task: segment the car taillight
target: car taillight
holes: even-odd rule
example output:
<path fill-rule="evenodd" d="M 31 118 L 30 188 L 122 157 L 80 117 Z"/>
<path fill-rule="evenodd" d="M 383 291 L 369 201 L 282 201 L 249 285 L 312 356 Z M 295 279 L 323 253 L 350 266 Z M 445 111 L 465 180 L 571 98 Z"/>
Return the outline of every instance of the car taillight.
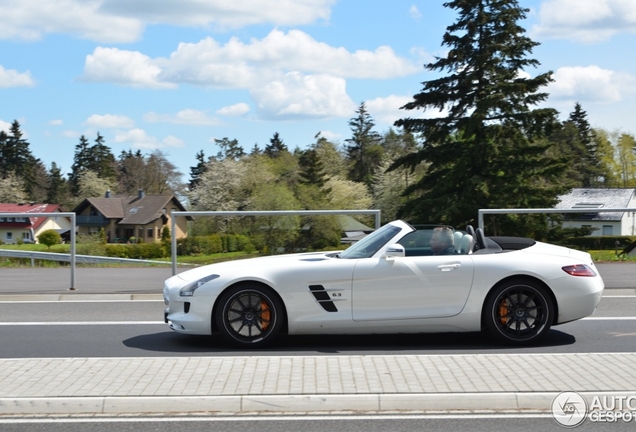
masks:
<path fill-rule="evenodd" d="M 590 277 L 594 277 L 597 275 L 595 271 L 587 265 L 581 264 L 565 266 L 561 269 L 570 275 L 575 276 Z"/>

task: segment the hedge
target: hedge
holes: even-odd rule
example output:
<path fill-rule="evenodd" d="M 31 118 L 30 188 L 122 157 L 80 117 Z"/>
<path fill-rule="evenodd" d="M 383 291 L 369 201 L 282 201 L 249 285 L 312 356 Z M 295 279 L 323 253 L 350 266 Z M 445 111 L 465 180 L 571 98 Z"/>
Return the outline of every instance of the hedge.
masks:
<path fill-rule="evenodd" d="M 597 236 L 593 237 L 585 237 L 571 238 L 566 241 L 567 245 L 577 249 L 588 250 L 615 250 L 618 241 L 618 251 L 622 250 L 636 239 L 636 237 L 626 236 Z"/>
<path fill-rule="evenodd" d="M 137 259 L 144 259 L 163 258 L 169 256 L 169 251 L 161 243 L 140 243 L 136 244 L 109 244 L 105 245 L 106 252 L 106 256 L 111 257 Z"/>
<path fill-rule="evenodd" d="M 201 254 L 208 255 L 225 252 L 234 252 L 239 251 L 254 252 L 254 247 L 249 237 L 241 235 L 229 234 L 212 234 L 214 235 L 188 237 L 177 241 L 177 255 L 194 255 Z"/>

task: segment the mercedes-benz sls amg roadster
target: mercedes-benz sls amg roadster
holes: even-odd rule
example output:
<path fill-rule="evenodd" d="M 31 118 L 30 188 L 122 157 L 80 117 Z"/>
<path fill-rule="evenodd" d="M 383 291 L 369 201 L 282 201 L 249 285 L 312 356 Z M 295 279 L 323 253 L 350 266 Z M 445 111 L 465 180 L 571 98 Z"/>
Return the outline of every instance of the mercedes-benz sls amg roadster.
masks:
<path fill-rule="evenodd" d="M 605 285 L 588 253 L 525 238 L 509 237 L 485 237 L 482 230 L 452 231 L 452 248 L 438 255 L 432 246 L 437 226 L 413 226 L 403 221 L 394 221 L 385 225 L 343 251 L 279 255 L 212 264 L 180 273 L 166 280 L 163 292 L 167 307 L 164 317 L 170 328 L 180 333 L 200 335 L 218 333 L 230 344 L 241 347 L 260 347 L 270 344 L 282 332 L 290 335 L 323 334 L 382 334 L 486 331 L 499 341 L 517 345 L 534 343 L 546 334 L 551 327 L 592 315 L 600 300 Z"/>

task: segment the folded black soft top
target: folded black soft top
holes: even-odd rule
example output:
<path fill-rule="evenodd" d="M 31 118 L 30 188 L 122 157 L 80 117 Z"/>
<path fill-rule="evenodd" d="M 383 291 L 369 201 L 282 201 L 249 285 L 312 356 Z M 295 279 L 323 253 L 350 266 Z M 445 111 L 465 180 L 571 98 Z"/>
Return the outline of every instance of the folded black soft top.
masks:
<path fill-rule="evenodd" d="M 519 250 L 527 248 L 535 244 L 537 242 L 533 239 L 520 237 L 494 236 L 489 238 L 495 242 L 504 250 Z"/>

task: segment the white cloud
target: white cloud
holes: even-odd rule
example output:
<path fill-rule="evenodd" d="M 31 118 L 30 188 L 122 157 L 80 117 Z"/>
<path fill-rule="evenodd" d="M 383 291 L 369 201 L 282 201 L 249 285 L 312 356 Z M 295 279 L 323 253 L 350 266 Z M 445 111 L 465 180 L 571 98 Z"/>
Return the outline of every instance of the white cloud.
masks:
<path fill-rule="evenodd" d="M 137 128 L 124 132 L 120 132 L 115 135 L 115 142 L 129 144 L 134 148 L 151 150 L 172 147 L 182 147 L 186 144 L 180 139 L 170 135 L 160 141 L 156 137 L 150 136 L 142 129 Z"/>
<path fill-rule="evenodd" d="M 15 38 L 30 40 L 40 39 L 43 35 L 51 33 L 69 33 L 83 38 L 105 42 L 131 42 L 139 38 L 144 28 L 144 23 L 137 19 L 105 13 L 99 9 L 103 1 L 97 0 L 84 1 L 70 0 L 3 0 L 0 4 L 0 14 L 3 18 L 0 28 L 0 39 Z"/>
<path fill-rule="evenodd" d="M 533 33 L 541 37 L 570 39 L 577 42 L 592 43 L 605 41 L 615 34 L 621 32 L 636 32 L 636 3 L 632 0 L 546 0 L 541 6 L 539 12 L 539 24 L 533 28 Z"/>
<path fill-rule="evenodd" d="M 378 123 L 382 123 L 388 125 L 392 125 L 397 120 L 408 115 L 411 116 L 411 113 L 400 109 L 403 106 L 409 102 L 411 102 L 413 98 L 408 96 L 402 96 L 392 95 L 384 98 L 379 97 L 368 101 L 365 104 L 367 109 L 370 114 Z"/>
<path fill-rule="evenodd" d="M 320 130 L 319 135 L 325 138 L 329 141 L 331 142 L 335 142 L 343 138 L 342 134 L 327 130 Z"/>
<path fill-rule="evenodd" d="M 173 88 L 177 86 L 170 83 L 160 81 L 158 77 L 161 72 L 161 69 L 157 62 L 144 54 L 134 51 L 121 50 L 114 48 L 109 48 L 97 47 L 94 51 L 92 55 L 88 55 L 85 62 L 84 75 L 80 78 L 85 81 L 96 82 L 109 82 L 121 85 L 136 87 L 161 88 Z"/>
<path fill-rule="evenodd" d="M 320 20 L 326 20 L 330 18 L 331 7 L 335 0 L 253 0 L 247 1 L 223 0 L 180 0 L 176 2 L 169 2 L 153 0 L 102 0 L 101 10 L 105 13 L 120 16 L 134 17 L 143 22 L 154 23 L 166 23 L 187 26 L 207 26 L 212 24 L 225 28 L 237 28 L 255 24 L 270 23 L 276 25 L 296 25 L 307 24 Z"/>
<path fill-rule="evenodd" d="M 146 113 L 143 117 L 144 120 L 151 123 L 167 123 L 192 125 L 215 126 L 219 125 L 223 122 L 216 118 L 208 116 L 205 112 L 192 109 L 186 109 L 180 111 L 173 115 L 171 114 L 160 114 L 153 112 Z"/>
<path fill-rule="evenodd" d="M 59 119 L 49 120 L 48 124 L 54 126 L 59 126 L 63 124 L 63 120 Z"/>
<path fill-rule="evenodd" d="M 412 118 L 438 118 L 446 116 L 449 112 L 446 110 L 430 109 L 425 111 L 417 110 L 406 110 L 400 109 L 406 104 L 413 101 L 413 96 L 392 95 L 383 98 L 379 97 L 365 102 L 368 111 L 375 120 L 379 123 L 392 126 L 396 120 L 407 117 Z"/>
<path fill-rule="evenodd" d="M 11 127 L 11 123 L 10 123 L 0 120 L 0 131 L 5 131 L 3 132 L 9 133 Z"/>
<path fill-rule="evenodd" d="M 62 135 L 65 137 L 70 138 L 79 138 L 82 134 L 79 132 L 72 130 L 67 130 L 63 132 L 62 131 Z"/>
<path fill-rule="evenodd" d="M 98 47 L 86 59 L 83 79 L 88 81 L 107 82 L 130 86 L 155 88 L 172 87 L 184 83 L 217 88 L 247 88 L 280 79 L 285 73 L 297 71 L 309 74 L 328 74 L 341 77 L 367 79 L 384 79 L 411 74 L 419 71 L 421 67 L 404 58 L 397 56 L 390 47 L 382 46 L 373 51 L 363 50 L 351 52 L 341 47 L 334 47 L 316 40 L 302 31 L 295 30 L 285 33 L 275 29 L 262 39 L 253 39 L 247 44 L 233 37 L 224 45 L 209 37 L 195 43 L 181 43 L 168 59 L 162 58 L 153 59 L 140 52 Z"/>
<path fill-rule="evenodd" d="M 0 87 L 6 88 L 13 87 L 31 87 L 35 85 L 29 71 L 22 73 L 12 69 L 6 69 L 0 66 Z"/>
<path fill-rule="evenodd" d="M 206 27 L 211 25 L 223 28 L 237 28 L 255 24 L 270 23 L 276 25 L 298 25 L 309 24 L 318 20 L 328 20 L 334 0 L 252 0 L 248 2 L 227 0 L 185 0 L 173 1 L 139 0 L 3 0 L 0 4 L 0 14 L 3 18 L 3 24 L 0 28 L 0 39 L 11 38 L 34 40 L 51 33 L 65 33 L 75 35 L 81 38 L 104 42 L 133 42 L 140 38 L 146 25 L 162 23 L 172 25 Z"/>
<path fill-rule="evenodd" d="M 217 114 L 232 117 L 237 116 L 241 116 L 247 114 L 250 110 L 250 106 L 245 103 L 239 103 L 224 107 L 216 111 Z"/>
<path fill-rule="evenodd" d="M 305 76 L 297 72 L 289 72 L 282 80 L 274 81 L 260 88 L 251 91 L 252 96 L 256 103 L 260 112 L 266 117 L 290 118 L 331 117 L 346 117 L 352 115 L 355 111 L 356 106 L 346 93 L 346 84 L 344 79 L 326 75 L 311 75 Z"/>
<path fill-rule="evenodd" d="M 409 16 L 412 18 L 417 20 L 422 17 L 422 15 L 420 11 L 416 5 L 412 5 L 409 9 Z"/>
<path fill-rule="evenodd" d="M 561 67 L 553 75 L 554 82 L 549 85 L 547 90 L 550 94 L 551 99 L 586 102 L 609 103 L 620 101 L 625 94 L 634 92 L 636 85 L 636 77 L 626 74 L 619 73 L 593 65 L 585 67 Z"/>
<path fill-rule="evenodd" d="M 124 129 L 132 128 L 134 125 L 134 121 L 128 117 L 123 115 L 114 115 L 110 114 L 100 115 L 95 114 L 90 116 L 85 122 L 87 125 L 99 128 L 104 128 L 111 129 L 115 128 Z"/>

